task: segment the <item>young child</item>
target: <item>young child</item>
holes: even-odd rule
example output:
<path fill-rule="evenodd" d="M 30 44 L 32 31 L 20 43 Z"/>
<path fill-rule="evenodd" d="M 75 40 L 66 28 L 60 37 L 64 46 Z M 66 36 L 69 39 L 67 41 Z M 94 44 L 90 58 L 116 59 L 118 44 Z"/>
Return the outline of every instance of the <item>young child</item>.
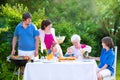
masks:
<path fill-rule="evenodd" d="M 57 43 L 54 42 L 51 46 L 51 52 L 54 56 L 55 57 L 62 57 L 62 54 L 60 54 L 60 49 Z"/>
<path fill-rule="evenodd" d="M 58 43 L 54 43 L 56 42 L 52 43 L 51 47 L 49 51 L 49 55 L 48 53 L 47 58 L 49 60 L 54 58 L 55 57 L 59 58 L 63 56 L 62 55 L 60 51 L 60 47 L 59 47 Z"/>
<path fill-rule="evenodd" d="M 68 57 L 74 57 L 73 49 L 70 47 L 68 47 L 67 50 L 66 54 L 63 56 Z"/>

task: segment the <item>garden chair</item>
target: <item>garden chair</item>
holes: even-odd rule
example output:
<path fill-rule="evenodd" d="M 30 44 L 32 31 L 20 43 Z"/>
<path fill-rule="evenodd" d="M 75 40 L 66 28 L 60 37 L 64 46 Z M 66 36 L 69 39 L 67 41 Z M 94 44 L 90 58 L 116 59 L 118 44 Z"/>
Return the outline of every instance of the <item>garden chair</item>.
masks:
<path fill-rule="evenodd" d="M 116 70 L 117 58 L 117 46 L 114 47 L 115 56 L 114 65 L 113 64 L 114 70 L 114 74 L 112 76 L 108 76 L 102 79 L 105 80 L 116 80 Z"/>

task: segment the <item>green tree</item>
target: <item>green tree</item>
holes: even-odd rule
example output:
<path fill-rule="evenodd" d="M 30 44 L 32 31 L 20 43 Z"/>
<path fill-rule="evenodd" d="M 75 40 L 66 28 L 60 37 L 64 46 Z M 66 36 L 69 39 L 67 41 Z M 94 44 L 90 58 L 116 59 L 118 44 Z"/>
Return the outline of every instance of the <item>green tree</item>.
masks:
<path fill-rule="evenodd" d="M 10 80 L 16 80 L 16 76 L 14 79 L 11 77 L 14 75 L 13 72 L 15 67 L 13 67 L 15 66 L 6 61 L 6 57 L 10 55 L 11 51 L 11 44 L 14 30 L 18 23 L 22 21 L 22 14 L 25 12 L 29 12 L 28 8 L 24 6 L 22 5 L 24 4 L 16 4 L 13 6 L 12 6 L 9 4 L 4 4 L 6 5 L 1 5 L 0 8 L 0 73 L 1 77 L 0 75 L 0 80 L 5 80 L 12 79 Z M 38 11 L 35 11 L 33 14 L 33 21 L 34 19 L 33 23 L 38 27 L 39 27 L 40 23 L 42 20 L 42 19 L 47 18 L 44 15 L 44 9 L 38 9 Z M 39 14 L 41 15 L 38 15 Z"/>

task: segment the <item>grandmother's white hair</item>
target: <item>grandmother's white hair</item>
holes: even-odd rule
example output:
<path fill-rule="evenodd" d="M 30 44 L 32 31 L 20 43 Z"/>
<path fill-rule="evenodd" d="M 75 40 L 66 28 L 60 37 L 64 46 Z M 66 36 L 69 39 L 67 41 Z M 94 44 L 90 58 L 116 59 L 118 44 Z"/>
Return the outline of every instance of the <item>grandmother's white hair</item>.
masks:
<path fill-rule="evenodd" d="M 71 37 L 71 42 L 78 42 L 79 40 L 79 43 L 81 39 L 79 35 L 75 34 Z"/>

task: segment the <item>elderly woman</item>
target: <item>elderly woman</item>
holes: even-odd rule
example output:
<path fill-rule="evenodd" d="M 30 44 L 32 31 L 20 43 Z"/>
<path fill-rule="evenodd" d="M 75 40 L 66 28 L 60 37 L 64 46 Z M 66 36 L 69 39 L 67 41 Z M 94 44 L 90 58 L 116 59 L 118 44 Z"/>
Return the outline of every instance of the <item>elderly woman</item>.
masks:
<path fill-rule="evenodd" d="M 87 51 L 88 53 L 91 52 L 91 47 L 85 44 L 80 44 L 81 39 L 79 35 L 75 34 L 71 37 L 71 41 L 73 45 L 73 46 L 70 47 L 73 49 L 74 56 L 78 58 L 83 58 L 83 54 Z"/>

